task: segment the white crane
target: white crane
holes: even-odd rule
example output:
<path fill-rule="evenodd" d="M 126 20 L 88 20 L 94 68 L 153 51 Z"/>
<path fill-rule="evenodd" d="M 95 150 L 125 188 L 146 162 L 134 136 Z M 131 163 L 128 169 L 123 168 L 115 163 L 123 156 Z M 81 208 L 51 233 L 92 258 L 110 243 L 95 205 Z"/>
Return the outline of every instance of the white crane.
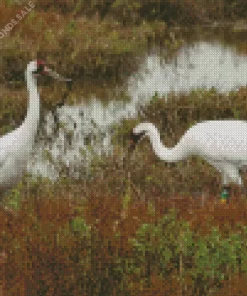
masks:
<path fill-rule="evenodd" d="M 169 162 L 176 162 L 187 158 L 193 155 L 202 157 L 213 166 L 221 173 L 222 177 L 223 190 L 221 194 L 222 200 L 223 201 L 227 200 L 229 196 L 229 183 L 232 182 L 242 186 L 243 184 L 240 174 L 240 170 L 242 167 L 247 165 L 247 121 L 237 120 L 214 120 L 197 123 L 187 130 L 175 147 L 171 148 L 167 148 L 162 144 L 158 130 L 152 123 L 140 123 L 134 128 L 131 136 L 132 142 L 129 151 L 133 151 L 139 140 L 144 136 L 149 136 L 155 154 L 162 160 Z"/>
<path fill-rule="evenodd" d="M 0 196 L 2 196 L 4 192 L 14 186 L 21 178 L 27 167 L 27 162 L 33 147 L 34 142 L 38 127 L 40 114 L 40 102 L 37 84 L 37 76 L 42 75 L 49 75 L 56 79 L 63 81 L 67 81 L 70 80 L 61 76 L 47 67 L 43 61 L 39 60 L 29 62 L 25 74 L 29 98 L 27 114 L 22 124 L 16 129 L 0 138 Z"/>

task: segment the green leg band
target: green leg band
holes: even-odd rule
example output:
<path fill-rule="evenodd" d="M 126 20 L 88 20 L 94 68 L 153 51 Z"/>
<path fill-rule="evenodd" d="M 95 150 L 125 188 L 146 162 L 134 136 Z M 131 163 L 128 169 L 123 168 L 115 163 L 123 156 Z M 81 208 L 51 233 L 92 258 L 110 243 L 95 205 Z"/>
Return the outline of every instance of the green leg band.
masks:
<path fill-rule="evenodd" d="M 229 192 L 229 187 L 224 187 L 221 193 L 220 199 L 222 203 L 227 203 L 229 200 L 230 195 Z"/>

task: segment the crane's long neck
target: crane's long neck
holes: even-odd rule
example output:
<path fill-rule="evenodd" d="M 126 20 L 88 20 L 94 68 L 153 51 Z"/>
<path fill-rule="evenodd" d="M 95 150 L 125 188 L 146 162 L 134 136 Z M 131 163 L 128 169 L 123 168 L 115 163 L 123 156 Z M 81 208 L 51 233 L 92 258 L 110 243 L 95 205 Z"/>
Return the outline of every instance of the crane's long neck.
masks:
<path fill-rule="evenodd" d="M 22 135 L 29 141 L 34 141 L 35 136 L 37 132 L 40 114 L 40 102 L 36 79 L 35 79 L 31 73 L 27 72 L 25 73 L 26 77 L 28 94 L 29 94 L 29 99 L 27 113 L 26 117 L 21 127 L 22 131 Z"/>
<path fill-rule="evenodd" d="M 153 149 L 155 153 L 160 159 L 165 161 L 168 162 L 176 162 L 184 159 L 190 155 L 190 151 L 186 148 L 185 142 L 183 138 L 181 140 L 176 146 L 172 148 L 168 148 L 163 145 L 160 138 L 160 135 L 157 129 L 153 129 L 152 131 L 149 131 L 150 142 L 151 142 Z"/>

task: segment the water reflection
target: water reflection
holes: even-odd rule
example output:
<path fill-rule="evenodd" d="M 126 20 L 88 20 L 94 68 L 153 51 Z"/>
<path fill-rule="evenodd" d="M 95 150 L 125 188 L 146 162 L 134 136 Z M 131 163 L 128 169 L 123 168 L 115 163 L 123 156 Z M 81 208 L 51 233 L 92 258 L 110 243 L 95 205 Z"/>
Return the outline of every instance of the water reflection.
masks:
<path fill-rule="evenodd" d="M 135 116 L 140 105 L 147 104 L 155 93 L 166 96 L 169 92 L 188 92 L 194 89 L 202 88 L 207 89 L 214 87 L 220 92 L 228 92 L 247 85 L 247 56 L 238 53 L 234 47 L 223 45 L 216 41 L 201 41 L 186 45 L 178 52 L 176 57 L 166 62 L 161 57 L 162 51 L 150 53 L 140 66 L 139 72 L 131 76 L 125 88 L 125 95 L 130 100 L 122 100 L 117 96 L 123 91 L 115 92 L 115 97 L 106 103 L 94 96 L 90 98 L 83 97 L 82 101 L 87 103 L 76 106 L 65 106 L 58 110 L 59 124 L 59 131 L 54 137 L 54 120 L 51 114 L 47 114 L 43 140 L 38 141 L 33 157 L 29 165 L 29 170 L 32 174 L 46 176 L 55 179 L 63 172 L 75 177 L 84 177 L 88 175 L 88 169 L 93 155 L 103 155 L 111 152 L 111 124 L 118 123 L 121 119 Z"/>
<path fill-rule="evenodd" d="M 136 76 L 133 80 L 132 93 L 136 94 L 152 95 L 155 91 L 162 94 L 166 94 L 170 92 L 188 92 L 193 89 L 202 88 L 209 89 L 213 87 L 222 92 L 227 92 L 231 90 L 236 89 L 247 84 L 247 56 L 238 54 L 234 48 L 223 46 L 217 42 L 200 42 L 193 45 L 186 45 L 178 52 L 177 57 L 168 63 L 162 64 L 158 55 L 149 55 L 141 68 L 142 78 L 136 81 Z"/>

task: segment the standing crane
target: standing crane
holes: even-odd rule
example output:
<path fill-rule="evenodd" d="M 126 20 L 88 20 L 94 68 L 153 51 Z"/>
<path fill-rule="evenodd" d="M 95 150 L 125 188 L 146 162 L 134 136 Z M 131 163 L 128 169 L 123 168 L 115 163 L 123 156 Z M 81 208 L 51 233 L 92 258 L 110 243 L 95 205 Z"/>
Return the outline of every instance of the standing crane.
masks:
<path fill-rule="evenodd" d="M 12 188 L 21 178 L 27 167 L 27 163 L 34 144 L 35 137 L 37 133 L 40 115 L 40 100 L 37 85 L 37 77 L 40 75 L 47 75 L 62 81 L 69 81 L 69 79 L 64 78 L 54 71 L 48 68 L 44 61 L 40 60 L 36 60 L 29 63 L 26 70 L 25 75 L 29 97 L 28 107 L 26 116 L 22 124 L 16 129 L 0 138 L 0 197 L 4 194 L 6 190 Z"/>
<path fill-rule="evenodd" d="M 167 162 L 175 162 L 186 159 L 191 156 L 199 156 L 203 158 L 217 170 L 222 174 L 222 184 L 221 201 L 225 203 L 229 200 L 230 192 L 229 182 L 233 182 L 243 187 L 242 179 L 240 173 L 241 168 L 247 165 L 247 121 L 239 120 L 213 120 L 198 123 L 187 130 L 175 147 L 171 148 L 168 148 L 163 145 L 160 138 L 160 134 L 156 127 L 151 123 L 139 123 L 133 130 L 131 136 L 131 146 L 128 148 L 130 152 L 134 150 L 136 145 L 142 137 L 146 136 L 149 137 L 153 150 L 157 157 Z"/>

